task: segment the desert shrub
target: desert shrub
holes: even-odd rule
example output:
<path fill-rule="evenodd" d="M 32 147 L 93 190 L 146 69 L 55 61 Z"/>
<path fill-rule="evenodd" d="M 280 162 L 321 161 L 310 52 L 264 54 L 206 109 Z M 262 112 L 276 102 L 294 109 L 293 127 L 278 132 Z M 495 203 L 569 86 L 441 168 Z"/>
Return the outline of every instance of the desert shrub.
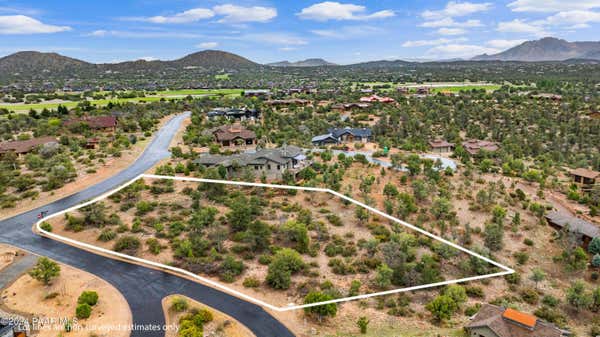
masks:
<path fill-rule="evenodd" d="M 43 222 L 40 226 L 41 229 L 48 232 L 52 232 L 53 228 L 51 224 L 47 222 Z"/>
<path fill-rule="evenodd" d="M 228 255 L 221 264 L 220 269 L 220 277 L 222 281 L 227 282 L 233 282 L 237 276 L 238 276 L 242 273 L 244 269 L 244 265 L 242 261 L 237 260 L 233 257 Z"/>
<path fill-rule="evenodd" d="M 107 228 L 103 230 L 98 237 L 99 242 L 100 241 L 107 242 L 112 240 L 116 238 L 117 234 L 117 233 L 110 229 Z"/>
<path fill-rule="evenodd" d="M 530 288 L 526 288 L 526 289 L 521 290 L 520 294 L 522 299 L 527 303 L 532 304 L 537 304 L 539 300 L 539 295 L 535 289 Z"/>
<path fill-rule="evenodd" d="M 249 288 L 256 288 L 260 286 L 260 282 L 257 278 L 253 277 L 246 277 L 243 282 L 243 286 Z"/>
<path fill-rule="evenodd" d="M 121 236 L 123 237 L 119 238 L 115 244 L 113 249 L 118 252 L 124 252 L 128 254 L 135 254 L 137 251 L 140 245 L 140 241 L 138 238 L 131 236 Z"/>
<path fill-rule="evenodd" d="M 86 303 L 81 303 L 83 304 L 78 304 L 76 308 L 76 317 L 79 319 L 86 319 L 90 317 L 92 309 L 90 305 Z"/>
<path fill-rule="evenodd" d="M 97 304 L 99 297 L 97 292 L 95 291 L 83 291 L 79 297 L 77 303 L 80 304 L 86 303 L 91 306 L 93 306 Z"/>
<path fill-rule="evenodd" d="M 157 239 L 153 238 L 149 238 L 146 242 L 146 246 L 147 245 L 149 250 L 152 254 L 157 255 L 161 252 L 162 248 L 161 244 L 160 243 Z"/>
<path fill-rule="evenodd" d="M 291 249 L 284 248 L 278 251 L 273 258 L 269 266 L 266 280 L 269 285 L 275 289 L 288 289 L 291 282 L 291 275 L 294 273 L 299 271 L 304 268 L 304 263 L 299 253 Z"/>
<path fill-rule="evenodd" d="M 189 306 L 188 302 L 185 298 L 177 297 L 172 300 L 171 307 L 171 309 L 176 312 L 183 312 L 188 310 Z"/>

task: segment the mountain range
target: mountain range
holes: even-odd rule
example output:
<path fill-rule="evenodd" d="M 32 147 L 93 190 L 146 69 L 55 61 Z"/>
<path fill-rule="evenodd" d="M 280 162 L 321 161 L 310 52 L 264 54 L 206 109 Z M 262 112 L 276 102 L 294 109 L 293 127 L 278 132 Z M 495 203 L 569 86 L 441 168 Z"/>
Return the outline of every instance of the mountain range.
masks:
<path fill-rule="evenodd" d="M 472 60 L 479 61 L 516 61 L 529 62 L 552 61 L 563 61 L 573 59 L 577 59 L 600 60 L 600 42 L 569 42 L 565 40 L 549 37 L 534 41 L 527 41 L 519 45 L 497 54 L 489 55 L 485 54 L 474 57 Z"/>
<path fill-rule="evenodd" d="M 284 61 L 266 64 L 269 66 L 280 67 L 307 67 L 330 66 L 336 66 L 336 64 L 332 63 L 320 58 L 312 58 L 301 61 L 293 62 L 288 61 Z"/>
<path fill-rule="evenodd" d="M 124 76 L 135 75 L 146 75 L 151 77 L 155 74 L 167 72 L 178 74 L 195 68 L 194 72 L 215 71 L 235 71 L 247 69 L 273 69 L 277 67 L 304 67 L 337 66 L 334 64 L 318 58 L 295 62 L 285 61 L 263 65 L 231 53 L 213 50 L 205 50 L 188 55 L 179 59 L 167 61 L 158 60 L 152 61 L 142 60 L 103 64 L 95 64 L 53 53 L 45 53 L 33 51 L 18 52 L 0 59 L 0 79 L 16 80 L 31 78 L 41 79 L 56 76 L 67 78 L 74 75 L 84 77 L 95 77 L 118 73 Z M 600 61 L 600 42 L 570 42 L 563 40 L 549 37 L 534 41 L 528 41 L 500 53 L 492 55 L 479 55 L 469 61 L 512 61 L 531 62 L 548 61 L 589 60 Z M 421 63 L 399 60 L 393 61 L 381 60 L 343 66 L 353 68 L 384 68 L 399 67 Z M 460 60 L 447 60 L 443 63 L 455 62 Z M 422 64 L 435 64 L 435 62 L 428 62 Z"/>

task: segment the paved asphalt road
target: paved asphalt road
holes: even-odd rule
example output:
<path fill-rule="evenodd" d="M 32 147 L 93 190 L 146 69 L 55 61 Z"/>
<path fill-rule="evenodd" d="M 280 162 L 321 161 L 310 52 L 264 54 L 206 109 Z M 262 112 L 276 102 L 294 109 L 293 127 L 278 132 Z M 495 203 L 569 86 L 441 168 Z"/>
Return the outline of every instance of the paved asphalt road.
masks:
<path fill-rule="evenodd" d="M 182 114 L 173 118 L 160 129 L 143 154 L 131 166 L 114 176 L 82 191 L 49 204 L 40 208 L 29 211 L 0 222 L 0 242 L 7 243 L 86 271 L 98 276 L 115 286 L 123 295 L 129 304 L 133 317 L 133 323 L 137 325 L 164 325 L 165 321 L 161 303 L 163 297 L 173 294 L 181 294 L 194 299 L 232 316 L 246 326 L 258 337 L 283 337 L 294 336 L 287 328 L 260 307 L 209 287 L 163 272 L 106 258 L 50 239 L 40 237 L 32 232 L 32 225 L 36 222 L 39 211 L 47 211 L 51 214 L 76 205 L 111 190 L 145 172 L 160 160 L 169 156 L 168 147 L 172 138 L 183 121 L 190 114 Z M 152 331 L 134 330 L 130 336 L 141 336 L 164 337 L 164 331 Z"/>

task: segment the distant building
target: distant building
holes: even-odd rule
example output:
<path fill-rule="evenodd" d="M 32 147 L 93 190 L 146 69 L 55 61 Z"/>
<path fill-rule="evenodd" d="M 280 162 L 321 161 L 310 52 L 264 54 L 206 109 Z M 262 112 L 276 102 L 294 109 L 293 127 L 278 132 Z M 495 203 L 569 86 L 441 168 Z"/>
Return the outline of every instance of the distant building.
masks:
<path fill-rule="evenodd" d="M 204 134 L 209 134 L 213 136 L 215 141 L 216 142 L 225 147 L 234 146 L 242 146 L 255 145 L 257 139 L 256 134 L 252 131 L 247 129 L 241 125 L 237 124 L 231 125 L 226 125 L 211 129 L 204 132 Z"/>
<path fill-rule="evenodd" d="M 265 104 L 272 106 L 289 106 L 293 105 L 300 106 L 306 106 L 311 104 L 312 103 L 310 100 L 300 99 L 284 99 L 282 100 L 270 100 L 265 102 Z"/>
<path fill-rule="evenodd" d="M 560 101 L 562 100 L 562 96 L 557 94 L 542 93 L 540 94 L 532 95 L 529 97 L 536 99 L 546 99 L 556 101 Z"/>
<path fill-rule="evenodd" d="M 32 151 L 39 146 L 51 143 L 56 143 L 57 141 L 55 137 L 42 137 L 38 138 L 33 138 L 28 140 L 18 141 L 13 141 L 0 143 L 0 155 L 7 154 L 5 153 L 13 152 L 19 155 L 26 154 Z"/>
<path fill-rule="evenodd" d="M 398 87 L 397 90 L 398 93 L 404 95 L 408 95 L 410 93 L 410 89 L 407 87 Z"/>
<path fill-rule="evenodd" d="M 333 111 L 345 112 L 350 110 L 359 109 L 364 109 L 368 108 L 372 105 L 368 103 L 340 103 L 330 106 Z"/>
<path fill-rule="evenodd" d="M 328 144 L 346 143 L 353 142 L 361 142 L 365 143 L 371 141 L 372 137 L 372 133 L 371 129 L 367 128 L 353 128 L 347 127 L 345 128 L 335 128 L 329 129 L 327 134 L 325 134 L 313 137 L 311 141 L 312 141 L 313 145 L 320 146 Z"/>
<path fill-rule="evenodd" d="M 431 88 L 427 87 L 420 87 L 416 89 L 416 94 L 419 95 L 429 95 L 431 92 Z"/>
<path fill-rule="evenodd" d="M 574 183 L 581 185 L 585 187 L 589 187 L 597 183 L 600 183 L 600 172 L 583 168 L 578 168 L 571 171 L 570 174 L 572 178 Z"/>
<path fill-rule="evenodd" d="M 558 230 L 562 230 L 566 228 L 570 232 L 578 235 L 583 247 L 586 248 L 595 237 L 600 237 L 600 227 L 592 223 L 576 217 L 571 216 L 571 215 L 559 212 L 549 212 L 545 217 L 549 225 Z"/>
<path fill-rule="evenodd" d="M 469 140 L 462 143 L 464 148 L 469 154 L 473 155 L 477 155 L 483 150 L 487 152 L 496 152 L 499 148 L 497 143 L 489 141 L 481 140 Z"/>
<path fill-rule="evenodd" d="M 239 108 L 216 108 L 207 112 L 207 118 L 212 121 L 221 117 L 230 120 L 237 120 L 241 121 L 250 120 L 255 120 L 260 118 L 260 113 L 257 109 Z"/>
<path fill-rule="evenodd" d="M 69 126 L 77 124 L 83 124 L 87 125 L 91 129 L 96 130 L 115 131 L 118 123 L 117 117 L 113 116 L 88 116 L 86 117 L 78 118 L 69 120 L 65 122 L 65 126 Z"/>
<path fill-rule="evenodd" d="M 393 103 L 396 101 L 392 98 L 388 97 L 384 97 L 376 95 L 370 95 L 372 96 L 368 96 L 360 98 L 360 102 L 369 103 L 373 103 L 377 102 L 382 103 Z"/>
<path fill-rule="evenodd" d="M 296 174 L 311 164 L 307 159 L 303 152 L 300 148 L 293 146 L 284 146 L 284 147 L 273 149 L 260 149 L 255 152 L 250 152 L 226 156 L 224 155 L 213 155 L 207 154 L 201 156 L 193 162 L 201 166 L 209 167 L 224 166 L 229 175 L 234 175 L 242 169 L 249 169 L 259 176 L 263 175 L 269 179 L 282 179 L 284 172 Z"/>
<path fill-rule="evenodd" d="M 469 337 L 562 337 L 569 336 L 570 332 L 560 329 L 553 324 L 544 321 L 539 319 L 535 316 L 512 309 L 489 304 L 484 304 L 472 320 L 465 328 Z"/>
<path fill-rule="evenodd" d="M 271 96 L 271 91 L 267 89 L 260 89 L 256 90 L 245 90 L 243 93 L 244 97 L 267 97 Z"/>
<path fill-rule="evenodd" d="M 433 152 L 438 153 L 445 153 L 452 152 L 454 149 L 455 145 L 454 143 L 450 143 L 444 140 L 443 140 L 435 139 L 437 140 L 429 141 L 430 148 L 431 147 Z"/>

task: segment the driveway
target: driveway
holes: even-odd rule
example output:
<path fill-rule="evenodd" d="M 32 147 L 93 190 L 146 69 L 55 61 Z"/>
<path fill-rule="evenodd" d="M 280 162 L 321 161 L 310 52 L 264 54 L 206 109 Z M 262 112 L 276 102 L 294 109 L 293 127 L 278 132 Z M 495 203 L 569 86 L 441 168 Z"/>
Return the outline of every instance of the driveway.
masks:
<path fill-rule="evenodd" d="M 159 130 L 145 151 L 131 166 L 112 177 L 84 190 L 41 207 L 0 222 L 0 241 L 58 261 L 94 274 L 110 283 L 121 292 L 129 304 L 135 325 L 165 325 L 165 319 L 160 300 L 171 294 L 182 294 L 228 314 L 246 326 L 258 337 L 289 337 L 294 336 L 287 328 L 260 307 L 204 285 L 163 272 L 103 257 L 68 245 L 35 235 L 32 231 L 32 226 L 37 220 L 37 216 L 42 210 L 51 214 L 76 205 L 107 192 L 145 172 L 161 160 L 170 156 L 168 149 L 170 142 L 184 119 L 189 118 L 189 112 L 174 117 Z M 133 330 L 131 336 L 142 336 L 163 337 L 165 332 L 159 331 Z"/>

